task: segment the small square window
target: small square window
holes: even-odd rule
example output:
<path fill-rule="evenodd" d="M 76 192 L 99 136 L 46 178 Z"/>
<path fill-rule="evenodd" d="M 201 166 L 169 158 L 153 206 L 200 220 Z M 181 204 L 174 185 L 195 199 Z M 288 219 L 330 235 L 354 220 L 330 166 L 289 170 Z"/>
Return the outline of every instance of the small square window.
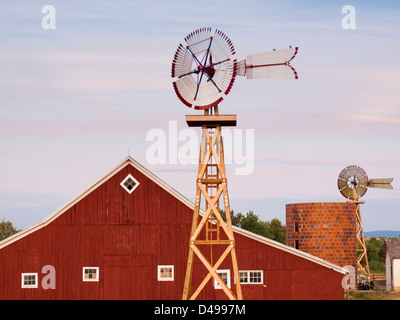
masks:
<path fill-rule="evenodd" d="M 21 280 L 21 288 L 38 288 L 38 274 L 36 273 L 22 273 Z"/>
<path fill-rule="evenodd" d="M 99 281 L 99 267 L 84 267 L 83 270 L 83 281 L 87 282 L 94 281 Z"/>
<path fill-rule="evenodd" d="M 121 186 L 130 194 L 139 186 L 139 182 L 130 174 L 121 182 Z"/>
<path fill-rule="evenodd" d="M 240 284 L 241 283 L 246 283 L 250 282 L 248 280 L 248 272 L 246 271 L 239 271 Z"/>
<path fill-rule="evenodd" d="M 216 271 L 217 273 L 221 278 L 227 286 L 229 288 L 231 288 L 230 271 L 231 270 L 228 269 L 224 270 L 218 270 Z M 217 289 L 222 289 L 222 288 L 218 282 L 214 279 L 214 288 Z"/>
<path fill-rule="evenodd" d="M 239 276 L 241 285 L 242 284 L 262 284 L 263 282 L 263 271 L 257 271 L 259 270 L 255 271 L 239 271 Z"/>
<path fill-rule="evenodd" d="M 172 265 L 159 265 L 158 268 L 158 281 L 174 281 L 174 266 Z"/>
<path fill-rule="evenodd" d="M 249 271 L 249 283 L 262 283 L 262 272 L 260 271 Z"/>

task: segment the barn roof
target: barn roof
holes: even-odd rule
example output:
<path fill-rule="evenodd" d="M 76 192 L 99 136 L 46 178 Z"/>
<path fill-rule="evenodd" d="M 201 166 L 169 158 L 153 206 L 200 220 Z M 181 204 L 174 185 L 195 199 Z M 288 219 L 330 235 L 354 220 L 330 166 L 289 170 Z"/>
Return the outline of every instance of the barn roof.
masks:
<path fill-rule="evenodd" d="M 400 257 L 400 239 L 385 239 L 384 248 L 384 254 L 388 253 L 390 259 L 399 259 Z"/>
<path fill-rule="evenodd" d="M 68 202 L 46 218 L 38 223 L 0 242 L 0 249 L 7 246 L 16 241 L 46 226 L 56 219 L 82 199 L 106 181 L 115 174 L 128 165 L 131 165 L 154 182 L 190 208 L 194 210 L 194 203 L 192 202 L 155 175 L 131 157 L 127 156 L 124 160 L 108 173 L 80 194 Z M 278 249 L 303 258 L 343 274 L 349 273 L 346 269 L 322 259 L 302 251 L 275 241 L 261 236 L 240 228 L 233 226 L 234 232 Z M 205 211 L 201 211 L 202 216 Z"/>

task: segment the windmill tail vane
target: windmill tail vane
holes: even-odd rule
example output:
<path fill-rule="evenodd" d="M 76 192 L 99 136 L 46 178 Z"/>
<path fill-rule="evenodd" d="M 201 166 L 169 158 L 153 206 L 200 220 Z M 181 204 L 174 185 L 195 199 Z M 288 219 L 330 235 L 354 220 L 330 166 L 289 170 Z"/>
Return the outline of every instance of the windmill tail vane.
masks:
<path fill-rule="evenodd" d="M 241 76 L 245 76 L 249 79 L 298 79 L 298 75 L 295 69 L 290 64 L 291 60 L 297 55 L 298 47 L 290 47 L 289 48 L 251 55 L 247 56 L 246 59 L 238 62 L 238 70 L 237 74 Z"/>
<path fill-rule="evenodd" d="M 373 188 L 388 189 L 392 190 L 393 188 L 393 186 L 391 184 L 393 180 L 393 178 L 383 178 L 379 179 L 370 179 L 368 182 L 368 187 Z"/>

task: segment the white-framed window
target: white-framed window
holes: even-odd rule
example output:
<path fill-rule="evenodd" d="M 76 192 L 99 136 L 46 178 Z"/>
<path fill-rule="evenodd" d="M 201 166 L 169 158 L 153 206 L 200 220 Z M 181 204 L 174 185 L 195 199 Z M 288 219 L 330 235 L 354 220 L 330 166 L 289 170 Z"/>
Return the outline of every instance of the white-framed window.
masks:
<path fill-rule="evenodd" d="M 245 271 L 239 271 L 239 276 L 241 285 L 242 284 L 262 284 L 263 282 L 263 271 L 261 270 L 247 270 Z"/>
<path fill-rule="evenodd" d="M 140 183 L 130 174 L 128 174 L 128 176 L 119 184 L 130 194 L 138 187 Z"/>
<path fill-rule="evenodd" d="M 174 266 L 172 265 L 158 265 L 158 272 L 157 270 L 158 276 L 157 275 L 158 281 L 174 281 Z"/>
<path fill-rule="evenodd" d="M 94 282 L 99 281 L 99 267 L 83 267 L 83 281 L 86 282 Z"/>
<path fill-rule="evenodd" d="M 223 270 L 218 270 L 216 271 L 217 273 L 225 283 L 229 289 L 230 287 L 231 289 L 231 281 L 230 270 L 228 269 L 221 269 Z M 217 289 L 222 289 L 222 288 L 218 282 L 214 279 L 214 288 Z"/>
<path fill-rule="evenodd" d="M 21 288 L 38 288 L 38 273 L 22 273 L 21 276 Z"/>

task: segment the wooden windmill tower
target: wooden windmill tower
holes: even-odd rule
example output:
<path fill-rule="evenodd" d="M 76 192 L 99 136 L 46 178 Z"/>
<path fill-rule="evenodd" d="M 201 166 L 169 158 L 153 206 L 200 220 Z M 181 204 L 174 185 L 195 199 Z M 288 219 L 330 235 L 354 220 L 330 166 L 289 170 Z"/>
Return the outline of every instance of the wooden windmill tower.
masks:
<path fill-rule="evenodd" d="M 377 179 L 369 179 L 365 171 L 359 166 L 352 165 L 347 167 L 340 172 L 338 179 L 338 189 L 343 196 L 349 199 L 348 203 L 352 203 L 356 205 L 356 235 L 358 247 L 357 250 L 357 267 L 364 276 L 370 277 L 370 273 L 366 247 L 360 210 L 360 204 L 364 204 L 366 202 L 358 200 L 366 193 L 368 188 L 394 189 L 390 183 L 394 180 L 391 178 Z"/>
<path fill-rule="evenodd" d="M 189 251 L 183 295 L 184 300 L 197 298 L 199 294 L 210 280 L 214 279 L 230 299 L 243 299 L 240 282 L 234 235 L 232 228 L 223 145 L 221 131 L 222 126 L 236 126 L 236 115 L 223 115 L 219 113 L 218 104 L 223 100 L 222 93 L 228 94 L 231 89 L 237 75 L 247 76 L 248 79 L 273 78 L 297 79 L 297 72 L 290 66 L 290 62 L 297 53 L 297 48 L 292 48 L 248 56 L 245 60 L 239 62 L 231 57 L 236 53 L 234 47 L 230 39 L 222 32 L 216 29 L 213 34 L 211 28 L 201 28 L 189 34 L 185 39 L 186 45 L 180 44 L 174 56 L 172 67 L 173 86 L 178 97 L 187 106 L 199 110 L 203 110 L 203 115 L 187 115 L 186 120 L 189 127 L 202 127 L 202 136 L 196 185 L 196 195 L 189 246 Z M 219 267 L 230 256 L 232 264 L 236 293 L 227 286 L 226 279 L 221 278 L 217 271 Z M 195 255 L 209 272 L 197 288 L 192 292 L 192 282 L 194 261 Z M 225 209 L 226 221 L 224 221 L 220 214 L 220 209 Z M 200 209 L 202 197 L 205 201 L 204 211 Z"/>

